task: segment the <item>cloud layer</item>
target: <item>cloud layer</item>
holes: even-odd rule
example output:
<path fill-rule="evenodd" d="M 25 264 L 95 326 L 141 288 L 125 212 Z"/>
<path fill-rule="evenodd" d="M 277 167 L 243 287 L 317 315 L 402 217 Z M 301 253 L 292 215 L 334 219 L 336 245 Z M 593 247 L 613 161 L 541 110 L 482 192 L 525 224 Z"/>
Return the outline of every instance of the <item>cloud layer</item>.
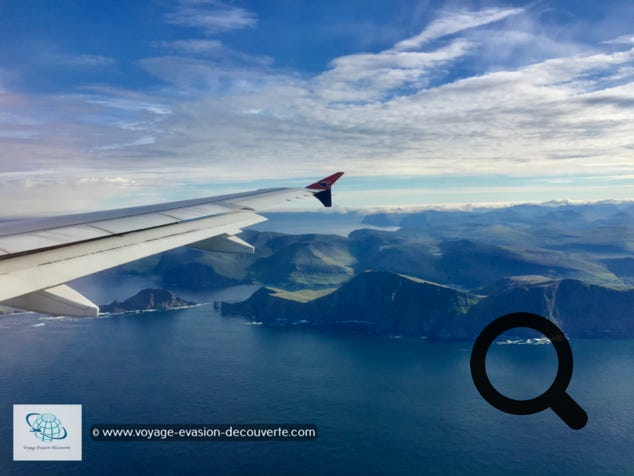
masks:
<path fill-rule="evenodd" d="M 310 74 L 276 66 L 271 57 L 230 49 L 218 37 L 221 33 L 257 27 L 258 19 L 251 11 L 220 2 L 184 1 L 165 14 L 165 22 L 192 30 L 191 37 L 154 42 L 156 55 L 139 59 L 137 65 L 163 85 L 153 90 L 119 89 L 103 84 L 89 85 L 63 95 L 26 95 L 3 87 L 0 73 L 0 180 L 6 201 L 26 185 L 15 174 L 30 174 L 29 183 L 51 184 L 54 169 L 71 175 L 59 183 L 91 184 L 96 192 L 108 195 L 119 185 L 148 198 L 146 191 L 171 176 L 175 186 L 259 178 L 304 177 L 342 168 L 352 176 L 485 176 L 496 175 L 534 177 L 634 174 L 634 50 L 628 34 L 592 46 L 557 39 L 537 27 L 533 11 L 516 8 L 443 10 L 416 33 L 378 52 L 361 52 L 333 58 L 323 71 Z M 99 55 L 68 55 L 65 62 L 107 68 L 116 61 Z M 94 182 L 80 182 L 87 177 L 97 177 Z M 111 177 L 123 177 L 124 182 L 110 181 Z"/>

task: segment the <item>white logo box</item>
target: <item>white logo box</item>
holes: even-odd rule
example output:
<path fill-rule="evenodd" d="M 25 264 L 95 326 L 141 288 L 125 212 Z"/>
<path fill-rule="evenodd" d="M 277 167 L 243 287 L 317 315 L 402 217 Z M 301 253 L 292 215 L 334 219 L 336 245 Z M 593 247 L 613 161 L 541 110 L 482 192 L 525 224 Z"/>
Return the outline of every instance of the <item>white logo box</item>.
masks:
<path fill-rule="evenodd" d="M 13 404 L 13 461 L 82 461 L 82 405 L 78 404 L 69 405 L 51 404 Z"/>

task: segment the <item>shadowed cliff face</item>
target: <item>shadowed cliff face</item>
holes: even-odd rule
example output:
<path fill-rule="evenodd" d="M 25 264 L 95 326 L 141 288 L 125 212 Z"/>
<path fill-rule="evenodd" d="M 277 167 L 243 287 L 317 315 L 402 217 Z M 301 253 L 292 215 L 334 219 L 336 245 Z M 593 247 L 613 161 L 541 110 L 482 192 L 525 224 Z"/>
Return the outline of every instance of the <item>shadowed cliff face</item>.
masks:
<path fill-rule="evenodd" d="M 443 339 L 461 339 L 470 337 L 467 310 L 481 298 L 469 293 L 391 273 L 370 271 L 362 273 L 330 294 L 306 303 L 302 303 L 274 296 L 271 290 L 263 288 L 257 292 L 247 301 L 235 304 L 223 303 L 223 314 L 241 314 L 266 323 L 282 325 L 302 321 L 317 326 L 357 328 L 380 334 L 398 334 L 436 337 Z"/>
<path fill-rule="evenodd" d="M 462 340 L 474 338 L 488 322 L 505 314 L 522 311 L 544 315 L 559 324 L 564 332 L 573 337 L 634 337 L 634 290 L 619 290 L 588 284 L 575 280 L 538 280 L 534 282 L 518 280 L 507 280 L 495 287 L 494 293 L 487 296 L 477 295 L 387 272 L 364 272 L 330 294 L 304 303 L 276 296 L 273 290 L 262 288 L 244 303 L 223 303 L 222 307 L 224 315 L 237 314 L 272 325 L 284 325 L 300 323 L 316 326 L 355 328 L 378 334 L 422 336 L 440 340 Z M 523 330 L 513 333 L 522 336 Z"/>
<path fill-rule="evenodd" d="M 471 309 L 470 314 L 476 318 L 496 317 L 507 313 L 520 311 L 531 312 L 545 316 L 557 323 L 567 335 L 578 337 L 600 337 L 604 336 L 625 337 L 634 336 L 634 290 L 630 289 L 619 290 L 586 283 L 576 280 L 566 279 L 539 284 L 514 286 L 487 297 Z"/>

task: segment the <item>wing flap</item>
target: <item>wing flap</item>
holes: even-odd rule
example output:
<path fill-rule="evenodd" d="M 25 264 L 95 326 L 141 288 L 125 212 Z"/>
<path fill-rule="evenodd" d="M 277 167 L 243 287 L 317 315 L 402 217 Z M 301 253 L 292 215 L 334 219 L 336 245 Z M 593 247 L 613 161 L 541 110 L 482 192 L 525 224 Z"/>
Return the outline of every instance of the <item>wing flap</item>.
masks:
<path fill-rule="evenodd" d="M 253 254 L 255 250 L 253 246 L 236 236 L 225 234 L 191 244 L 190 247 L 207 251 L 228 253 L 241 254 Z"/>
<path fill-rule="evenodd" d="M 36 291 L 4 301 L 3 304 L 16 308 L 53 315 L 59 315 L 81 317 L 94 317 L 98 316 L 99 308 L 87 298 L 78 292 L 66 285 L 60 285 L 52 288 Z"/>

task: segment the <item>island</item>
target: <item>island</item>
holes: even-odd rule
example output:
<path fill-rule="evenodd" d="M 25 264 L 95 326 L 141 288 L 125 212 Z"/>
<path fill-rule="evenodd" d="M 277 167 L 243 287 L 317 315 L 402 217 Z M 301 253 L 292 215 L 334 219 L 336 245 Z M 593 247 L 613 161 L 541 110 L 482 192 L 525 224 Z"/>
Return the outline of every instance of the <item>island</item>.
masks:
<path fill-rule="evenodd" d="M 165 310 L 176 309 L 196 305 L 195 302 L 182 299 L 169 290 L 163 289 L 152 289 L 148 288 L 143 290 L 122 302 L 115 300 L 109 304 L 101 305 L 100 308 L 101 313 L 120 313 L 136 311 L 161 310 Z"/>

